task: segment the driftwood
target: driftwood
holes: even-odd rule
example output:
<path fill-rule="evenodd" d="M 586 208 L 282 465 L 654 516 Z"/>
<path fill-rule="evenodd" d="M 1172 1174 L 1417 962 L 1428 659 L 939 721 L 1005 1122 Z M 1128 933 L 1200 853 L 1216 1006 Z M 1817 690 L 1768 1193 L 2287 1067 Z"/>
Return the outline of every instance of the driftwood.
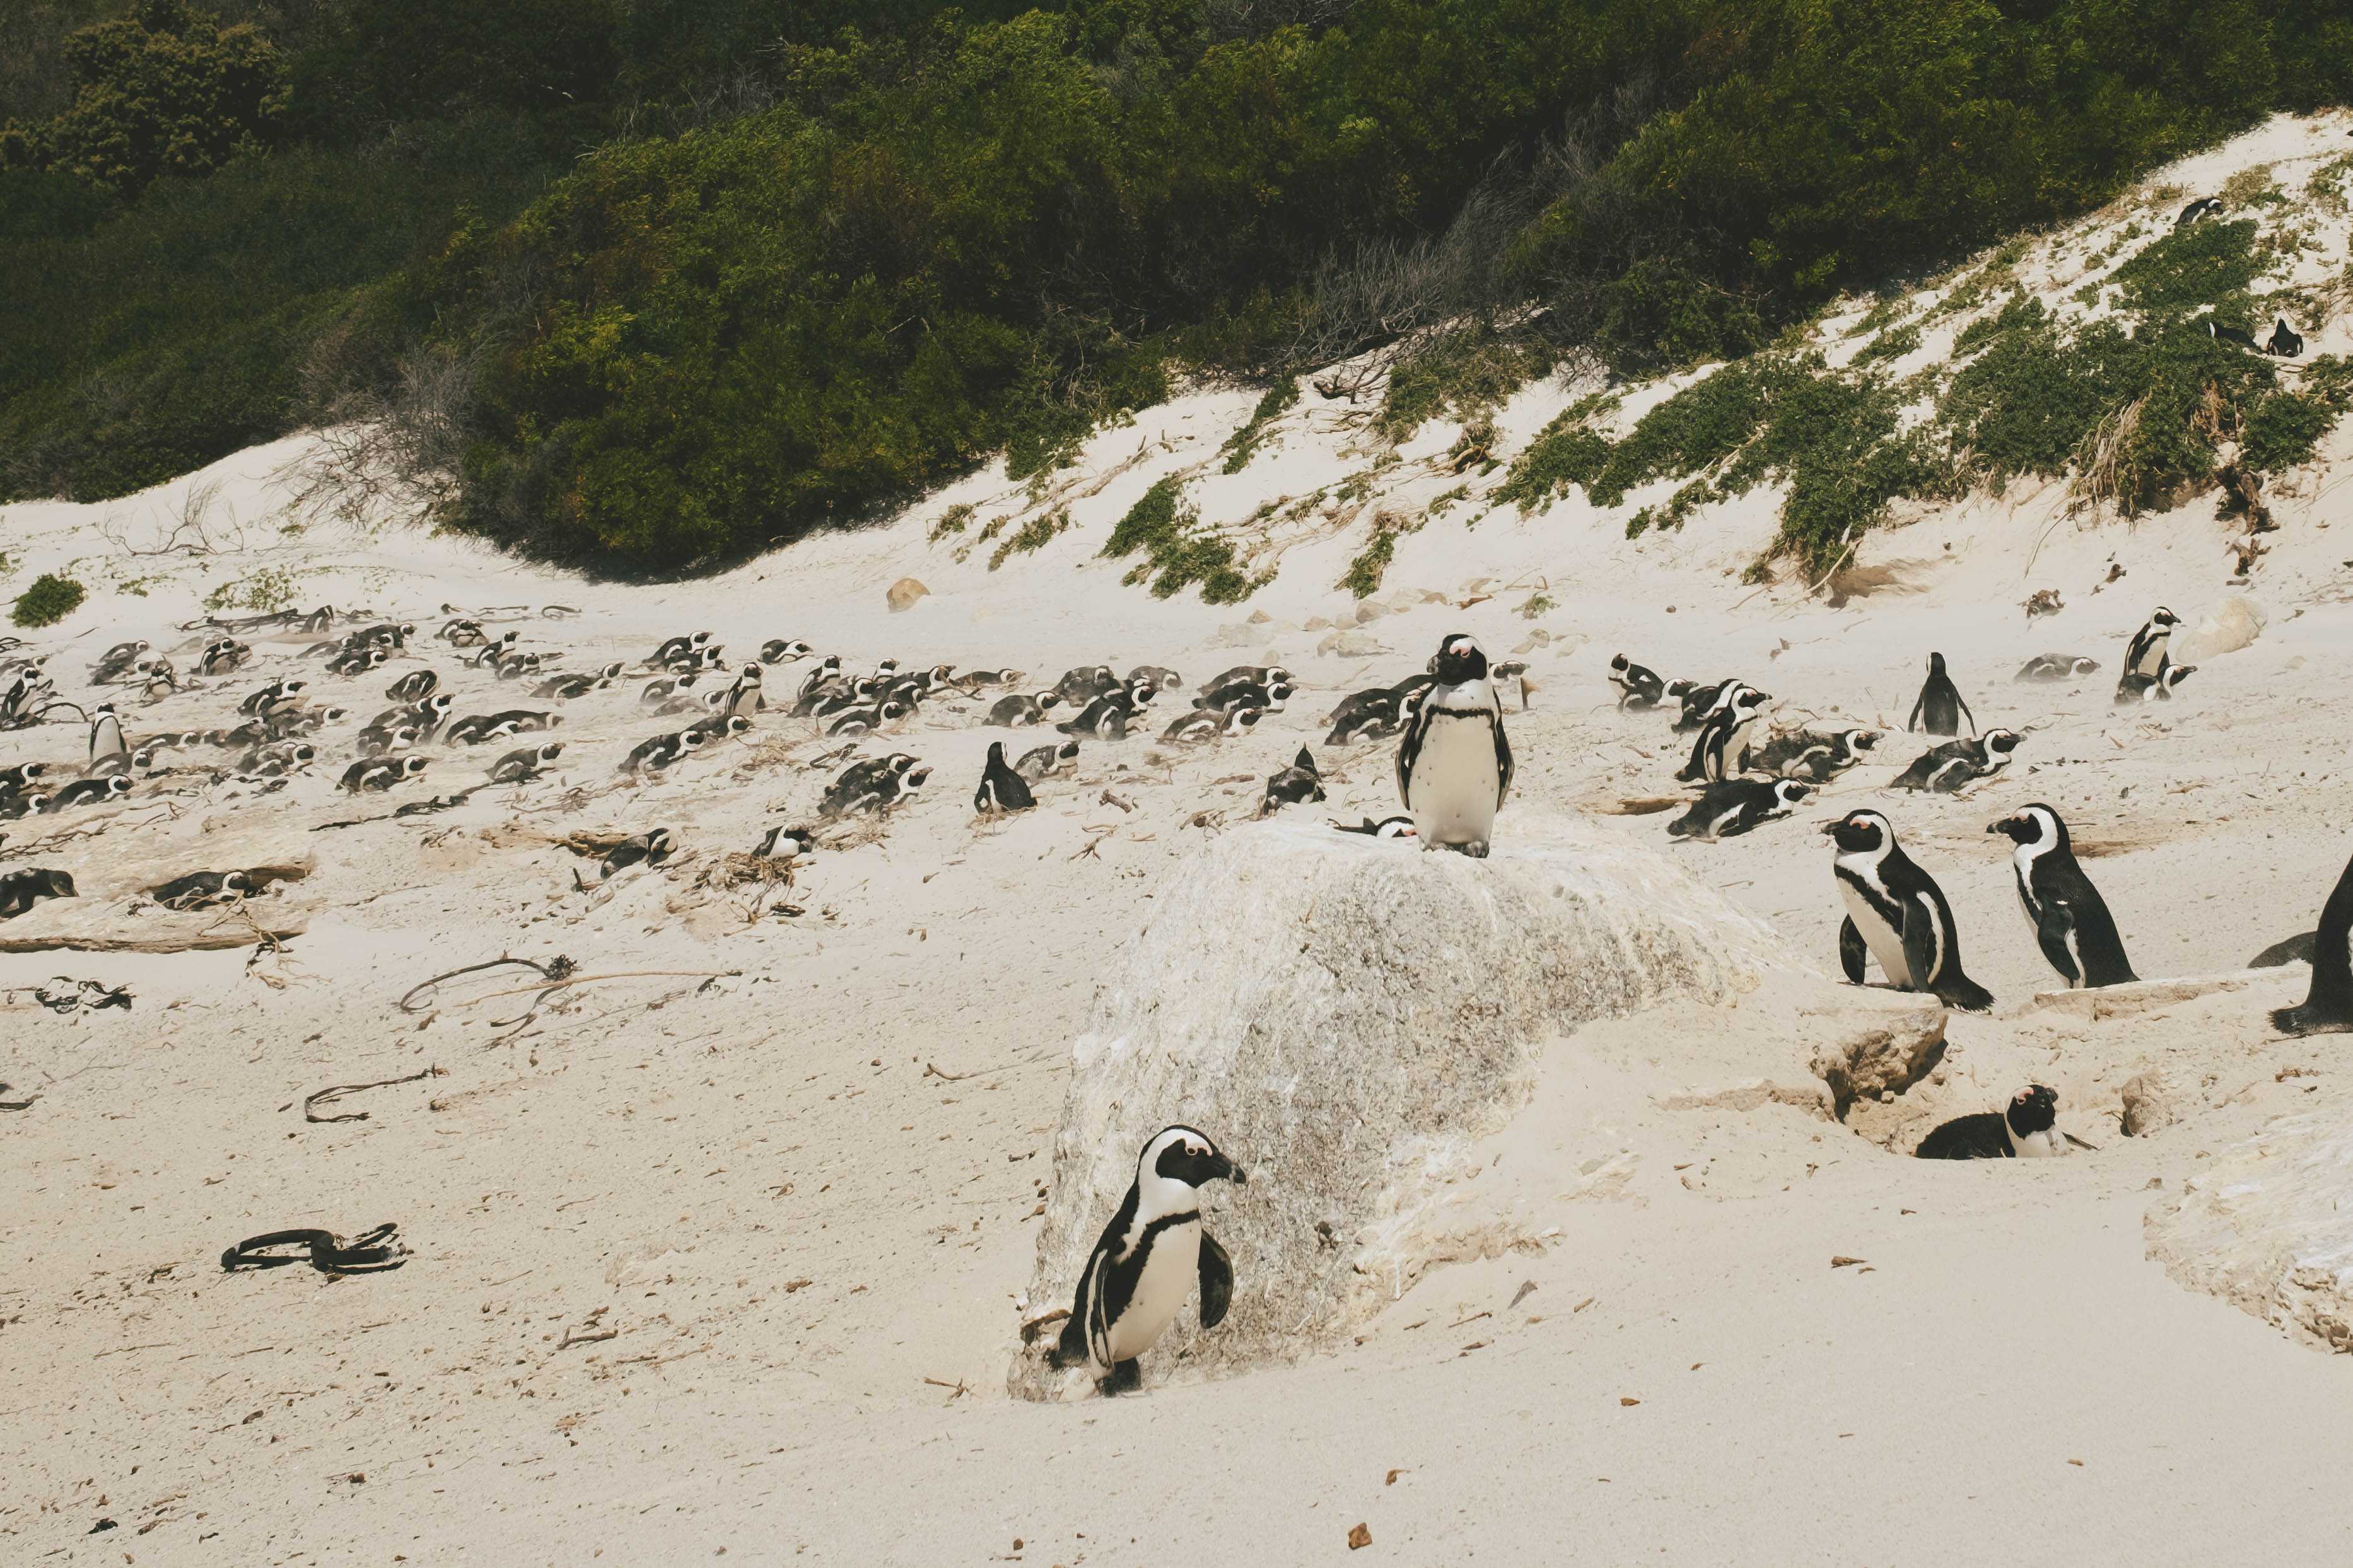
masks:
<path fill-rule="evenodd" d="M 320 1105 L 351 1093 L 417 1081 L 442 1074 L 444 1070 L 437 1067 L 430 1067 L 421 1071 L 396 1079 L 367 1083 L 334 1086 L 316 1091 L 302 1101 L 305 1122 L 324 1123 L 366 1121 L 371 1119 L 371 1113 L 366 1111 L 328 1116 L 314 1114 Z"/>

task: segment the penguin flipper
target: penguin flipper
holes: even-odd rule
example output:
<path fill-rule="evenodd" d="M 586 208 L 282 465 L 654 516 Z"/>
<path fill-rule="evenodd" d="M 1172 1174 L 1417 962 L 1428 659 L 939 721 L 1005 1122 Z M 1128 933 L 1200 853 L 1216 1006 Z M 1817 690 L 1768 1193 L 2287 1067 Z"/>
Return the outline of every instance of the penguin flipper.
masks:
<path fill-rule="evenodd" d="M 1842 921 L 1839 939 L 1839 948 L 1841 968 L 1849 982 L 1859 985 L 1864 983 L 1866 949 L 1865 943 L 1852 919 L 1850 915 Z"/>
<path fill-rule="evenodd" d="M 2041 905 L 2037 921 L 2037 942 L 2043 954 L 2059 974 L 2073 987 L 2084 984 L 2084 975 L 2067 942 L 2067 935 L 2073 925 L 2073 916 L 2054 900 L 2045 900 Z"/>
<path fill-rule="evenodd" d="M 1205 1231 L 1200 1237 L 1198 1267 L 1200 1295 L 1200 1322 L 1204 1329 L 1214 1328 L 1224 1319 L 1230 1306 L 1233 1285 L 1233 1277 L 1229 1257 L 1220 1244 Z"/>
<path fill-rule="evenodd" d="M 1489 723 L 1493 736 L 1497 773 L 1497 805 L 1500 809 L 1509 794 L 1514 772 L 1514 761 L 1503 723 L 1500 706 L 1490 711 Z"/>
<path fill-rule="evenodd" d="M 1912 989 L 1935 992 L 1947 976 L 1939 974 L 1940 968 L 1949 967 L 1941 962 L 1947 955 L 1938 953 L 1935 910 L 1924 896 L 1916 896 L 1902 904 L 1903 919 L 1899 933 Z"/>

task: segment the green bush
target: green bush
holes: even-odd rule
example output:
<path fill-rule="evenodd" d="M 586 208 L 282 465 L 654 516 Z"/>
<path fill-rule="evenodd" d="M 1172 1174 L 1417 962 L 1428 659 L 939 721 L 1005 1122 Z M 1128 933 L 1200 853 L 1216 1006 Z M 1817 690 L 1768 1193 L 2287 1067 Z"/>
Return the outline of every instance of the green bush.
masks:
<path fill-rule="evenodd" d="M 15 602 L 11 618 L 16 626 L 30 628 L 48 626 L 63 619 L 83 603 L 87 593 L 81 584 L 74 580 L 51 574 L 37 578 Z"/>
<path fill-rule="evenodd" d="M 1154 483 L 1114 527 L 1101 553 L 1106 558 L 1124 558 L 1142 551 L 1146 558 L 1122 579 L 1131 585 L 1149 581 L 1154 596 L 1166 599 L 1198 583 L 1203 601 L 1214 605 L 1240 603 L 1267 579 L 1251 577 L 1240 568 L 1232 542 L 1201 528 L 1198 509 L 1184 501 L 1180 483 L 1171 477 Z"/>

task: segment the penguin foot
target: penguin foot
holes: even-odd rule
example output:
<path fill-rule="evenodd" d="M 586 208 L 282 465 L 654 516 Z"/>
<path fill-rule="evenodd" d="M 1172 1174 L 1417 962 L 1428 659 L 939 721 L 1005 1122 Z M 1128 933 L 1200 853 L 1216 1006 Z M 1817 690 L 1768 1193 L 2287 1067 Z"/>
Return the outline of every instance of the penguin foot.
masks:
<path fill-rule="evenodd" d="M 1140 1360 L 1134 1358 L 1114 1363 L 1110 1373 L 1100 1384 L 1100 1392 L 1107 1397 L 1137 1391 L 1141 1386 Z"/>
<path fill-rule="evenodd" d="M 2274 1010 L 2270 1016 L 2274 1027 L 2284 1035 L 2294 1036 L 2353 1031 L 2353 1017 L 2337 1016 L 2314 1010 L 2307 1005 Z"/>

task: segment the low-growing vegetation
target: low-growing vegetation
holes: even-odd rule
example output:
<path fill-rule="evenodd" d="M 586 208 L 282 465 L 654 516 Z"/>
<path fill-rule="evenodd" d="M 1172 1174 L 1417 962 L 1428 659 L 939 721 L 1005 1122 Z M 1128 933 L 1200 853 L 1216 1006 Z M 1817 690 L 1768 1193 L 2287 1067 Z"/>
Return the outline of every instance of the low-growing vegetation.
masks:
<path fill-rule="evenodd" d="M 49 573 L 36 579 L 15 602 L 12 613 L 13 623 L 20 627 L 36 628 L 55 625 L 80 606 L 87 595 L 82 584 L 69 578 Z"/>
<path fill-rule="evenodd" d="M 1240 603 L 1264 581 L 1242 571 L 1231 542 L 1202 525 L 1198 509 L 1184 499 L 1181 482 L 1172 477 L 1156 481 L 1115 525 L 1101 553 L 1118 560 L 1142 552 L 1145 558 L 1122 578 L 1131 585 L 1148 582 L 1154 596 L 1166 599 L 1197 584 L 1203 601 L 1218 605 Z"/>

